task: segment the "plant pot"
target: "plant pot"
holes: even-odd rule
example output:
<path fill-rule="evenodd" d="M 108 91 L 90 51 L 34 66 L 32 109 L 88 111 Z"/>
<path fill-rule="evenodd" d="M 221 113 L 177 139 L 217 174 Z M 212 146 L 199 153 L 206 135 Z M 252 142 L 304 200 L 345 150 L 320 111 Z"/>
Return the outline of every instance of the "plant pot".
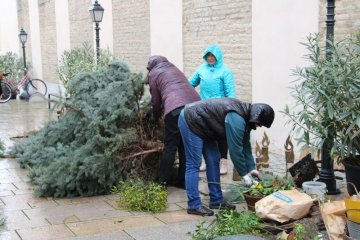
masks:
<path fill-rule="evenodd" d="M 345 202 L 346 212 L 349 220 L 350 220 L 353 222 L 360 224 L 360 201 L 358 200 L 354 200 L 350 198 L 345 198 Z"/>
<path fill-rule="evenodd" d="M 246 202 L 248 207 L 248 210 L 253 211 L 255 211 L 255 203 L 265 197 L 263 196 L 253 196 L 245 193 L 244 196 Z"/>
<path fill-rule="evenodd" d="M 349 159 L 344 159 L 343 163 L 345 167 L 345 171 L 346 179 L 347 183 L 352 183 L 352 184 L 348 184 L 347 185 L 347 189 L 350 196 L 351 196 L 357 193 L 356 192 L 354 186 L 352 185 L 353 183 L 355 186 L 358 191 L 360 188 L 360 174 L 359 176 L 360 169 L 360 165 L 355 165 L 357 164 L 353 162 L 360 162 L 360 157 L 359 155 L 355 157 L 357 158 Z"/>

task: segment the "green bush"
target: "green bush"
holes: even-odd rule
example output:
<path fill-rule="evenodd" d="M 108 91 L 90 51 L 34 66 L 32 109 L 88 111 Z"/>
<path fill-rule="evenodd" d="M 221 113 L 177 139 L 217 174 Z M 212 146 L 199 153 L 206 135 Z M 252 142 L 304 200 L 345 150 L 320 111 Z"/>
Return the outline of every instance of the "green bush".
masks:
<path fill-rule="evenodd" d="M 10 52 L 8 52 L 4 54 L 6 55 L 0 55 L 0 71 L 2 71 L 6 73 L 9 73 L 9 76 L 17 83 L 24 75 L 24 68 L 22 60 L 22 58 L 19 58 L 16 53 Z M 27 63 L 27 70 L 31 69 L 31 67 L 29 63 Z"/>
<path fill-rule="evenodd" d="M 347 157 L 353 157 L 360 153 L 360 31 L 357 34 L 335 43 L 329 40 L 329 50 L 331 54 L 328 58 L 325 55 L 325 47 L 321 44 L 319 36 L 315 35 L 308 37 L 308 42 L 304 44 L 307 48 L 309 53 L 306 57 L 310 64 L 306 67 L 298 68 L 294 71 L 294 75 L 298 77 L 292 89 L 295 102 L 294 106 L 286 106 L 284 112 L 289 117 L 289 121 L 298 134 L 298 141 L 303 144 L 303 147 L 311 147 L 315 151 L 323 147 L 331 151 L 331 154 L 341 160 Z"/>
<path fill-rule="evenodd" d="M 68 87 L 68 82 L 72 79 L 78 74 L 82 72 L 90 72 L 98 70 L 108 66 L 108 64 L 118 59 L 108 51 L 108 50 L 100 49 L 99 64 L 96 64 L 95 54 L 93 47 L 89 43 L 85 42 L 81 47 L 72 49 L 68 51 L 64 51 L 61 58 L 57 72 L 58 72 L 60 80 L 63 82 L 64 86 L 70 94 Z"/>
<path fill-rule="evenodd" d="M 141 180 L 129 180 L 127 181 L 120 181 L 117 187 L 113 188 L 112 192 L 120 195 L 117 201 L 120 207 L 133 211 L 140 211 L 161 212 L 166 210 L 167 202 L 167 193 L 166 188 L 158 184 L 150 182 L 151 183 L 146 183 Z"/>

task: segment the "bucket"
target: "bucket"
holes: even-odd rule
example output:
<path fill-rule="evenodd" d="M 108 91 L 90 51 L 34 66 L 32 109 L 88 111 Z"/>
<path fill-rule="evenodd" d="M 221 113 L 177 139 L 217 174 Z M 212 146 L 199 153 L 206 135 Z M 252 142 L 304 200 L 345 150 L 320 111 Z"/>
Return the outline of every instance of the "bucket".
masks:
<path fill-rule="evenodd" d="M 356 223 L 350 220 L 347 220 L 347 227 L 349 232 L 349 236 L 353 239 L 360 239 L 360 224 L 358 223 Z"/>
<path fill-rule="evenodd" d="M 350 198 L 345 198 L 345 202 L 346 212 L 349 220 L 354 221 L 352 222 L 360 223 L 360 201 L 357 201 Z"/>
<path fill-rule="evenodd" d="M 305 192 L 306 193 L 312 197 L 318 198 L 320 200 L 324 200 L 327 189 L 326 188 L 326 184 L 322 182 L 314 181 L 307 181 L 302 184 L 302 187 Z"/>

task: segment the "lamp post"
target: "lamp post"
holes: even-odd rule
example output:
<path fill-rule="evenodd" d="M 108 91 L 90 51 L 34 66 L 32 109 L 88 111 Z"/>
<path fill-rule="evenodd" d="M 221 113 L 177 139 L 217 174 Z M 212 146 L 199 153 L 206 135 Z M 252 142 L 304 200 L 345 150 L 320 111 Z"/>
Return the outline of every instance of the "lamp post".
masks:
<path fill-rule="evenodd" d="M 100 52 L 99 53 L 100 44 L 99 29 L 100 31 L 99 24 L 102 20 L 104 11 L 104 8 L 99 4 L 97 0 L 95 0 L 95 2 L 90 6 L 89 10 L 92 20 L 95 24 L 96 38 L 96 58 L 97 64 L 99 64 L 99 60 Z"/>
<path fill-rule="evenodd" d="M 27 72 L 26 61 L 25 44 L 27 40 L 27 34 L 24 30 L 22 27 L 18 35 L 20 41 L 22 45 L 23 55 L 23 60 L 24 70 L 24 74 L 25 76 Z"/>
<path fill-rule="evenodd" d="M 325 139 L 323 145 L 321 149 L 321 170 L 319 176 L 319 181 L 326 183 L 327 189 L 327 194 L 334 195 L 340 192 L 336 187 L 336 181 L 333 168 L 333 163 L 330 152 L 334 144 L 334 136 L 330 128 L 329 130 L 330 134 Z M 332 41 L 334 36 L 335 14 L 335 0 L 327 0 L 327 5 L 326 36 L 326 59 L 330 59 L 332 54 L 329 41 Z"/>

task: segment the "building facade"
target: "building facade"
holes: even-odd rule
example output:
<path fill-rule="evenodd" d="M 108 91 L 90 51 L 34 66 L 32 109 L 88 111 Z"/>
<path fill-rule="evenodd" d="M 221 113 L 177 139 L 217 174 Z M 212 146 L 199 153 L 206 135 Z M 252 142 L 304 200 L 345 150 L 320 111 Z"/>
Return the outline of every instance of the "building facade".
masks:
<path fill-rule="evenodd" d="M 325 37 L 326 0 L 271 0 L 267 1 L 257 0 L 98 0 L 105 10 L 103 20 L 100 24 L 100 47 L 108 49 L 127 63 L 132 71 L 146 73 L 147 61 L 150 55 L 161 54 L 177 65 L 189 77 L 203 61 L 202 53 L 209 44 L 218 44 L 223 48 L 224 62 L 234 73 L 239 99 L 252 102 L 265 102 L 273 106 L 276 112 L 276 119 L 273 127 L 266 130 L 271 139 L 274 148 L 281 152 L 285 140 L 290 131 L 285 125 L 286 119 L 279 113 L 291 100 L 288 87 L 293 79 L 291 70 L 307 64 L 302 57 L 308 52 L 299 42 L 304 42 L 309 34 L 318 32 Z M 93 0 L 20 0 L 14 1 L 0 0 L 0 9 L 9 9 L 0 18 L 0 50 L 0 54 L 8 51 L 21 52 L 16 35 L 22 26 L 28 34 L 28 40 L 26 44 L 26 54 L 33 67 L 33 75 L 49 83 L 58 84 L 57 70 L 58 62 L 63 51 L 80 46 L 86 41 L 95 46 L 95 31 L 88 10 Z M 360 0 L 337 0 L 336 5 L 335 39 L 340 39 L 360 28 Z M 262 130 L 253 137 L 261 140 Z"/>

